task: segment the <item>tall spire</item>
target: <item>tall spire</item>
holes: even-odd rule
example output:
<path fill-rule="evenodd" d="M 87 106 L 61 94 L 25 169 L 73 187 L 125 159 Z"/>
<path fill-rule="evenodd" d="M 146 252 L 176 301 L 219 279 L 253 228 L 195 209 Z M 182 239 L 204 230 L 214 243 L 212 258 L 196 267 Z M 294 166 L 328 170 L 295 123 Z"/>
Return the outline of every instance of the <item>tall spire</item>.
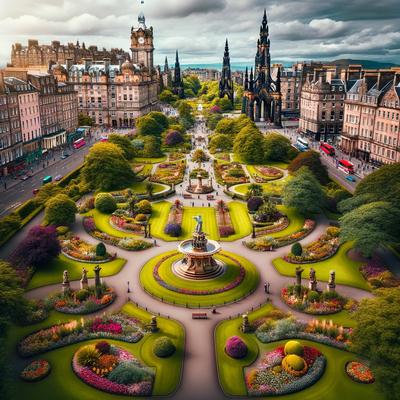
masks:
<path fill-rule="evenodd" d="M 179 64 L 179 59 L 178 50 L 176 50 L 176 64 L 180 65 Z"/>
<path fill-rule="evenodd" d="M 166 55 L 165 59 L 164 70 L 164 72 L 168 72 L 169 70 L 168 59 Z"/>
<path fill-rule="evenodd" d="M 184 92 L 183 79 L 182 79 L 180 67 L 178 50 L 176 50 L 176 56 L 174 72 L 173 87 L 173 92 L 181 98 L 184 98 Z"/>
<path fill-rule="evenodd" d="M 230 59 L 229 50 L 228 39 L 226 39 L 222 70 L 221 78 L 219 84 L 219 95 L 222 99 L 226 94 L 231 101 L 233 106 L 234 100 L 234 92 L 232 79 L 231 74 Z"/>

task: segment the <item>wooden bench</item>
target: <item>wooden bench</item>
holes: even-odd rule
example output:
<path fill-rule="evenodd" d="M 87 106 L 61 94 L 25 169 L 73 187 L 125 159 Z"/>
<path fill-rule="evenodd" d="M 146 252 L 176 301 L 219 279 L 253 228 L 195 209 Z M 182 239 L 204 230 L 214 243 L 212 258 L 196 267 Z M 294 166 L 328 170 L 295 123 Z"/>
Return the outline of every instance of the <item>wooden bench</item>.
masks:
<path fill-rule="evenodd" d="M 192 313 L 192 319 L 208 319 L 207 313 L 203 313 L 199 312 L 200 313 Z"/>
<path fill-rule="evenodd" d="M 193 198 L 191 194 L 183 194 L 184 199 L 192 199 Z"/>
<path fill-rule="evenodd" d="M 214 200 L 214 195 L 207 195 L 207 200 Z"/>

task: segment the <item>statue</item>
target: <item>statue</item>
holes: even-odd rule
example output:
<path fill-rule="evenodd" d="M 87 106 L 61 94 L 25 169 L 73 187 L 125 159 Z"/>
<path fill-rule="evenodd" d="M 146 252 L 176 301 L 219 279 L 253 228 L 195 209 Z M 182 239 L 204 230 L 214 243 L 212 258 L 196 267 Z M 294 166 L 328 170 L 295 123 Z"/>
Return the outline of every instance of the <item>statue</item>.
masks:
<path fill-rule="evenodd" d="M 88 287 L 88 281 L 87 272 L 88 272 L 84 267 L 82 270 L 82 276 L 80 281 L 80 285 L 81 289 L 87 289 Z"/>
<path fill-rule="evenodd" d="M 248 319 L 248 315 L 247 314 L 243 314 L 242 317 L 242 331 L 243 333 L 247 333 L 251 331 L 251 327 Z"/>
<path fill-rule="evenodd" d="M 68 272 L 67 270 L 64 270 L 63 274 L 62 289 L 64 296 L 66 293 L 67 295 L 70 290 L 70 284 Z"/>
<path fill-rule="evenodd" d="M 95 288 L 96 296 L 98 299 L 101 298 L 102 294 L 101 282 L 100 275 L 101 268 L 98 264 L 94 269 L 95 275 Z"/>
<path fill-rule="evenodd" d="M 328 280 L 327 290 L 330 291 L 335 291 L 336 284 L 335 281 L 335 272 L 336 271 L 332 270 L 330 272 L 329 282 Z"/>
<path fill-rule="evenodd" d="M 153 333 L 157 332 L 158 328 L 157 323 L 157 317 L 153 315 L 151 318 L 150 327 L 151 332 Z"/>
<path fill-rule="evenodd" d="M 317 288 L 316 271 L 312 268 L 310 268 L 309 279 L 309 289 L 316 292 Z"/>
<path fill-rule="evenodd" d="M 195 228 L 195 232 L 197 233 L 201 233 L 202 231 L 202 224 L 203 224 L 201 215 L 196 216 L 192 217 L 195 219 L 197 223 Z"/>
<path fill-rule="evenodd" d="M 302 268 L 298 266 L 295 271 L 296 275 L 296 285 L 301 285 L 301 280 L 302 272 L 305 270 L 303 269 Z"/>

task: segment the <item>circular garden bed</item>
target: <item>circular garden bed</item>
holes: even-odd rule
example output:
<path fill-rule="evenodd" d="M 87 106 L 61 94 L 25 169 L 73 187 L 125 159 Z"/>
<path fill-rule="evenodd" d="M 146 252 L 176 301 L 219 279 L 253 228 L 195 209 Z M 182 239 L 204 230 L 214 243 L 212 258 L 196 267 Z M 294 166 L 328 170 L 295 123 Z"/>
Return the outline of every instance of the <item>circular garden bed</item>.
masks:
<path fill-rule="evenodd" d="M 283 172 L 279 169 L 274 167 L 262 166 L 255 166 L 254 169 L 256 173 L 254 177 L 255 181 L 259 183 L 261 183 L 279 179 L 283 177 Z"/>
<path fill-rule="evenodd" d="M 375 381 L 374 376 L 371 370 L 368 366 L 363 363 L 356 361 L 352 361 L 347 363 L 345 368 L 346 372 L 347 375 L 354 381 L 358 383 L 362 383 L 367 384 L 373 383 Z"/>
<path fill-rule="evenodd" d="M 36 382 L 41 380 L 45 378 L 49 375 L 51 371 L 51 367 L 50 363 L 46 360 L 41 359 L 39 360 L 34 360 L 23 369 L 20 375 L 21 379 L 28 382 Z"/>
<path fill-rule="evenodd" d="M 140 274 L 141 284 L 147 292 L 163 301 L 182 306 L 193 307 L 207 307 L 235 302 L 246 296 L 254 291 L 259 281 L 259 276 L 257 270 L 252 264 L 242 257 L 230 253 L 224 252 L 219 253 L 215 258 L 226 265 L 225 272 L 221 275 L 212 279 L 201 281 L 190 280 L 177 276 L 173 271 L 173 266 L 178 260 L 182 259 L 182 254 L 174 251 L 156 257 L 145 264 Z"/>
<path fill-rule="evenodd" d="M 132 396 L 150 396 L 152 392 L 152 388 L 154 379 L 154 371 L 144 365 L 129 352 L 117 346 L 111 345 L 107 342 L 103 341 L 88 345 L 82 346 L 74 355 L 72 363 L 73 372 L 85 383 L 97 389 L 108 393 Z"/>

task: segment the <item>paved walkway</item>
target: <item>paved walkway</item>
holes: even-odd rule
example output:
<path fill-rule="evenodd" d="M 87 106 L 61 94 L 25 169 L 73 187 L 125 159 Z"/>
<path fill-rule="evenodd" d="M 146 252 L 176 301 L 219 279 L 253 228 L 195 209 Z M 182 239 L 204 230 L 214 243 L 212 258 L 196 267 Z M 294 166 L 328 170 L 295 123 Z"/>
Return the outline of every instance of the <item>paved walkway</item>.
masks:
<path fill-rule="evenodd" d="M 180 321 L 184 325 L 186 332 L 186 347 L 182 383 L 172 398 L 186 400 L 222 399 L 226 398 L 220 388 L 217 374 L 214 349 L 214 330 L 217 323 L 231 316 L 237 316 L 257 307 L 266 301 L 263 284 L 266 280 L 271 284 L 269 297 L 274 305 L 285 311 L 290 311 L 297 317 L 304 320 L 312 318 L 311 316 L 292 311 L 280 299 L 280 289 L 295 279 L 282 276 L 276 271 L 272 264 L 272 260 L 283 255 L 289 251 L 287 246 L 272 252 L 256 252 L 244 247 L 241 243 L 242 239 L 235 242 L 226 242 L 222 244 L 223 249 L 240 255 L 250 260 L 257 268 L 260 274 L 260 284 L 255 292 L 248 297 L 234 304 L 218 308 L 218 314 L 209 314 L 209 320 L 191 320 L 192 310 L 163 303 L 153 298 L 140 287 L 139 274 L 142 266 L 151 258 L 159 254 L 177 248 L 177 242 L 167 242 L 157 239 L 158 246 L 142 252 L 131 252 L 108 246 L 111 252 L 117 251 L 119 257 L 125 258 L 127 262 L 124 268 L 116 275 L 102 279 L 109 285 L 113 287 L 118 294 L 117 299 L 106 311 L 115 311 L 119 309 L 129 300 L 137 302 L 142 306 L 161 314 Z M 61 289 L 60 283 L 36 289 L 27 293 L 28 298 L 43 298 L 50 293 Z M 354 288 L 338 285 L 337 289 L 339 293 L 357 299 L 370 296 L 370 293 Z M 329 223 L 322 215 L 318 220 L 317 228 L 301 242 L 306 243 L 319 237 L 325 230 Z M 82 225 L 82 219 L 79 215 L 73 229 L 76 234 L 89 242 L 94 243 L 94 239 L 85 232 Z M 8 248 L 17 243 L 26 231 L 17 235 Z M 206 163 L 206 168 L 214 179 L 211 163 Z M 79 287 L 79 281 L 75 281 L 70 284 L 74 288 Z M 130 282 L 131 293 L 127 294 L 127 281 Z M 40 222 L 40 216 L 27 227 Z M 218 197 L 226 199 L 221 190 Z M 4 251 L 0 251 L 0 256 L 4 257 Z M 189 170 L 194 166 L 189 162 Z M 187 182 L 187 174 L 184 182 Z M 324 286 L 321 281 L 320 287 Z"/>

